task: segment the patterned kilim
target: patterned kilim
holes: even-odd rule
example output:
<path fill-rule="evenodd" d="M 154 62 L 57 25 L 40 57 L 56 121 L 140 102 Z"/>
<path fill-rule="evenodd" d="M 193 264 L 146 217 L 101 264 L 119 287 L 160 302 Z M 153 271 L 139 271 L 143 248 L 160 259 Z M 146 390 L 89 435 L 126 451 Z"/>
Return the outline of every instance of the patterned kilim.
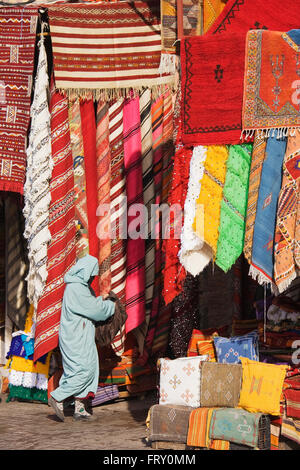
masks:
<path fill-rule="evenodd" d="M 265 283 L 273 285 L 274 273 L 274 259 L 273 257 L 278 198 L 281 186 L 282 172 L 282 165 L 286 147 L 286 139 L 278 139 L 274 136 L 268 138 L 266 149 L 265 157 L 262 169 L 258 198 L 253 238 L 252 259 L 249 274 L 261 284 Z"/>
<path fill-rule="evenodd" d="M 213 408 L 203 407 L 201 407 L 194 410 L 190 413 L 189 421 L 189 425 L 187 439 L 187 445 L 206 448 L 210 448 L 216 450 L 229 450 L 229 442 L 224 440 L 216 439 L 210 439 L 209 434 L 209 426 Z"/>
<path fill-rule="evenodd" d="M 244 247 L 243 251 L 245 256 L 250 265 L 251 262 L 252 252 L 253 235 L 255 220 L 257 203 L 259 187 L 260 184 L 262 167 L 265 155 L 266 140 L 259 138 L 257 134 L 255 134 L 252 152 L 252 155 L 249 180 L 248 201 L 245 230 Z"/>
<path fill-rule="evenodd" d="M 239 257 L 243 250 L 245 226 L 245 220 L 247 205 L 248 187 L 251 156 L 252 144 L 242 144 L 238 145 L 230 146 L 228 158 L 226 164 L 226 175 L 221 206 L 218 243 L 217 245 L 216 264 L 226 272 L 229 270 Z"/>
<path fill-rule="evenodd" d="M 224 364 L 216 362 L 206 362 L 201 365 L 202 372 L 201 375 L 201 406 L 212 407 L 227 407 L 232 408 L 237 407 L 238 404 L 242 380 L 242 368 L 241 364 Z"/>
<path fill-rule="evenodd" d="M 85 172 L 84 155 L 83 140 L 81 122 L 80 103 L 78 99 L 69 103 L 69 123 L 71 143 L 73 161 L 74 177 L 75 203 L 76 238 L 76 255 L 78 259 L 88 254 L 89 250 L 88 222 L 86 193 L 86 183 Z"/>
<path fill-rule="evenodd" d="M 224 9 L 211 28 L 209 33 L 216 34 L 228 32 L 246 32 L 250 29 L 267 29 L 275 31 L 289 31 L 290 29 L 299 28 L 299 21 L 297 16 L 298 10 L 298 6 L 294 0 L 288 0 L 283 3 L 279 0 L 272 0 L 272 9 L 267 10 L 265 0 L 228 0 Z"/>
<path fill-rule="evenodd" d="M 286 151 L 283 163 L 283 173 L 281 190 L 279 194 L 278 202 L 274 254 L 274 276 L 279 292 L 284 292 L 298 275 L 300 266 L 299 251 L 300 240 L 299 237 L 299 228 L 300 184 L 300 138 L 298 134 L 294 137 L 289 137 L 288 139 Z"/>
<path fill-rule="evenodd" d="M 125 287 L 126 283 L 126 227 L 127 207 L 125 203 L 126 199 L 126 185 L 124 161 L 123 134 L 123 108 L 124 100 L 120 99 L 112 103 L 109 108 L 109 136 L 111 159 L 110 198 L 110 204 L 111 210 L 110 219 L 111 231 L 111 290 L 117 295 L 124 306 L 126 301 Z M 115 353 L 122 354 L 124 347 L 125 329 L 114 340 Z"/>
<path fill-rule="evenodd" d="M 225 6 L 225 1 L 221 0 L 204 0 L 203 22 L 203 32 L 206 33 L 212 26 L 222 11 Z"/>
<path fill-rule="evenodd" d="M 290 439 L 296 442 L 300 445 L 300 420 L 298 419 L 290 418 L 284 415 L 282 419 L 281 434 L 289 439 Z"/>
<path fill-rule="evenodd" d="M 134 329 L 142 324 L 145 318 L 145 245 L 144 234 L 142 233 L 143 225 L 140 221 L 138 223 L 135 219 L 141 216 L 141 212 L 137 212 L 134 205 L 138 204 L 143 205 L 143 183 L 142 176 L 141 143 L 140 116 L 139 97 L 126 100 L 123 110 L 123 133 L 124 159 L 128 213 L 127 219 L 128 227 L 127 254 L 126 277 L 126 312 L 128 316 L 126 323 L 126 333 Z"/>
<path fill-rule="evenodd" d="M 0 198 L 0 328 L 5 327 L 5 315 L 6 317 L 5 310 L 5 271 L 5 222 L 4 201 Z M 16 223 L 12 225 L 16 225 Z"/>
<path fill-rule="evenodd" d="M 189 418 L 192 408 L 188 406 L 176 405 L 162 405 L 156 404 L 151 407 L 149 411 L 150 415 L 149 430 L 149 441 L 166 441 L 186 443 L 189 423 Z"/>
<path fill-rule="evenodd" d="M 85 168 L 86 190 L 87 216 L 88 218 L 89 254 L 97 258 L 99 251 L 99 239 L 97 235 L 97 225 L 98 219 L 97 215 L 98 203 L 98 188 L 97 167 L 96 144 L 96 119 L 93 99 L 90 97 L 85 100 L 81 100 L 80 107 L 84 154 Z M 97 275 L 92 282 L 91 286 L 94 291 L 96 296 L 100 296 L 99 287 L 99 279 Z"/>
<path fill-rule="evenodd" d="M 160 5 L 157 0 L 139 1 L 133 2 L 120 1 L 112 5 L 108 3 L 84 4 L 78 5 L 72 4 L 49 6 L 49 17 L 52 42 L 56 85 L 60 89 L 68 90 L 72 89 L 82 94 L 89 89 L 97 90 L 96 94 L 100 95 L 102 90 L 110 90 L 109 96 L 118 96 L 110 92 L 117 89 L 129 90 L 131 88 L 138 89 L 146 86 L 156 87 L 171 80 L 171 75 L 161 76 L 158 71 L 161 57 L 161 40 Z"/>
<path fill-rule="evenodd" d="M 97 233 L 99 237 L 99 279 L 100 295 L 108 295 L 111 289 L 111 273 L 110 269 L 111 259 L 110 219 L 110 176 L 111 172 L 110 165 L 109 130 L 109 106 L 107 102 L 99 101 L 97 105 L 97 122 L 96 141 L 97 163 L 98 185 L 98 205 L 99 209 L 103 204 L 103 208 L 99 214 L 99 220 L 97 228 Z"/>
<path fill-rule="evenodd" d="M 34 360 L 35 361 L 58 345 L 58 334 L 64 286 L 64 275 L 76 261 L 75 221 L 74 200 L 74 179 L 72 153 L 70 138 L 68 114 L 68 102 L 65 96 L 57 92 L 52 95 L 50 106 L 51 116 L 51 133 L 52 155 L 54 166 L 50 183 L 51 197 L 49 227 L 52 237 L 47 254 L 48 260 L 47 264 L 48 276 L 46 285 L 42 296 L 39 301 L 36 322 Z"/>
<path fill-rule="evenodd" d="M 140 108 L 141 130 L 142 172 L 143 170 L 143 201 L 148 213 L 148 236 L 145 242 L 145 324 L 143 330 L 145 336 L 150 320 L 152 299 L 155 279 L 155 242 L 151 237 L 151 223 L 152 219 L 151 214 L 151 206 L 154 202 L 154 197 L 155 193 L 153 173 L 153 159 L 152 136 L 151 105 L 152 101 L 151 96 L 151 90 L 147 88 L 140 94 Z"/>
<path fill-rule="evenodd" d="M 182 117 L 182 141 L 184 145 L 213 145 L 240 144 L 242 125 L 241 112 L 243 101 L 244 63 L 245 43 L 245 38 L 243 34 L 234 33 L 223 35 L 207 35 L 185 38 L 181 41 L 180 50 L 181 63 Z"/>
<path fill-rule="evenodd" d="M 25 151 L 27 134 L 30 118 L 30 103 L 34 62 L 36 31 L 38 7 L 20 8 L 1 8 L 0 14 L 0 35 L 1 49 L 0 72 L 1 79 L 0 88 L 0 190 L 18 192 L 23 194 L 23 186 L 25 181 L 26 161 L 26 155 Z"/>
<path fill-rule="evenodd" d="M 25 220 L 24 236 L 27 240 L 29 267 L 27 278 L 27 289 L 29 302 L 34 305 L 36 311 L 39 298 L 42 294 L 47 278 L 47 246 L 51 239 L 51 235 L 48 228 L 49 214 L 49 207 L 51 199 L 50 190 L 50 182 L 53 166 L 51 151 L 51 137 L 50 114 L 48 106 L 48 99 L 49 85 L 46 52 L 43 37 L 39 42 L 39 52 L 37 70 L 34 87 L 34 93 L 31 108 L 31 121 L 28 146 L 26 150 L 27 159 L 26 180 L 24 186 L 24 204 L 23 213 Z"/>
<path fill-rule="evenodd" d="M 270 135 L 269 129 L 280 129 L 280 135 L 287 135 L 288 131 L 300 125 L 299 106 L 297 96 L 297 81 L 299 77 L 295 60 L 300 51 L 300 47 L 291 38 L 288 34 L 276 31 L 253 30 L 248 32 L 246 43 L 245 76 L 243 108 L 243 130 L 253 134 L 255 130 L 263 130 L 266 136 Z"/>

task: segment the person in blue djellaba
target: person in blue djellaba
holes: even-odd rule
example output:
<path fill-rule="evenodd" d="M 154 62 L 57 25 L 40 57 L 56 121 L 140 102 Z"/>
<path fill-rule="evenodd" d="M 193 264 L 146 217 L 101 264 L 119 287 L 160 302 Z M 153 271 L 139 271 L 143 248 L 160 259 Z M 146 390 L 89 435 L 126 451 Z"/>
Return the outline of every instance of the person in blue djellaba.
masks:
<path fill-rule="evenodd" d="M 79 260 L 66 274 L 64 280 L 66 285 L 63 298 L 59 334 L 59 346 L 62 357 L 63 373 L 60 380 L 58 388 L 51 392 L 48 403 L 54 410 L 59 419 L 64 421 L 64 400 L 74 397 L 75 409 L 73 420 L 92 420 L 93 416 L 88 407 L 89 398 L 94 396 L 98 387 L 99 373 L 99 360 L 95 337 L 96 322 L 108 320 L 115 312 L 115 303 L 110 300 L 104 300 L 101 296 L 97 297 L 91 292 L 90 285 L 94 278 L 99 272 L 98 260 L 89 254 Z"/>

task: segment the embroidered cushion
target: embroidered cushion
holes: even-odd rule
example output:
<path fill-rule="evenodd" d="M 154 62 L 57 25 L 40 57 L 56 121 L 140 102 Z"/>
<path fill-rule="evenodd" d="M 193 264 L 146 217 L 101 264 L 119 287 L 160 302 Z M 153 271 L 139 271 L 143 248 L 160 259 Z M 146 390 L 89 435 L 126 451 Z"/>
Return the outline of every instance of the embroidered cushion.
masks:
<path fill-rule="evenodd" d="M 163 359 L 160 360 L 160 389 L 159 404 L 184 405 L 194 407 L 200 407 L 200 383 L 201 379 L 200 370 L 200 363 L 208 359 L 208 356 L 195 356 L 197 357 L 186 358 L 186 357 L 173 360 Z"/>
<path fill-rule="evenodd" d="M 214 344 L 214 340 L 212 339 L 208 340 L 202 340 L 197 342 L 197 346 L 198 354 L 201 355 L 208 355 L 208 360 L 211 362 L 216 362 L 216 356 Z"/>
<path fill-rule="evenodd" d="M 228 326 L 222 326 L 224 327 L 217 328 L 213 328 L 201 330 L 194 329 L 192 332 L 192 335 L 189 342 L 187 353 L 187 357 L 198 356 L 197 342 L 201 340 L 209 340 L 213 338 L 213 336 L 219 335 L 226 336 L 226 335 L 228 331 Z"/>
<path fill-rule="evenodd" d="M 242 378 L 242 364 L 227 364 L 207 362 L 203 362 L 201 365 L 201 386 L 200 399 L 202 407 L 224 407 L 235 408 L 239 402 Z"/>
<path fill-rule="evenodd" d="M 242 385 L 240 394 L 239 407 L 247 410 L 251 412 L 259 412 L 277 416 L 280 416 L 280 401 L 282 393 L 284 380 L 289 366 L 263 363 L 250 360 L 247 358 L 241 358 L 243 372 L 242 377 Z"/>
<path fill-rule="evenodd" d="M 229 338 L 219 337 L 214 337 L 214 343 L 216 350 L 217 357 L 217 361 L 221 363 L 240 363 L 240 357 L 246 357 L 252 360 L 259 361 L 258 348 L 258 334 L 257 330 L 242 336 L 237 336 Z"/>

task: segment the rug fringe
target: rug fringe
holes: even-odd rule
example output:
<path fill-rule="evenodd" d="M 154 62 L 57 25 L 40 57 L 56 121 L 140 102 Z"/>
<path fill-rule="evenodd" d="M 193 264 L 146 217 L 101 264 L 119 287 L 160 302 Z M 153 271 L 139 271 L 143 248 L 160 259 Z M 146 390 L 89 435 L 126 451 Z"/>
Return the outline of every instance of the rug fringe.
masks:
<path fill-rule="evenodd" d="M 276 287 L 278 287 L 278 291 L 280 294 L 287 290 L 290 286 L 290 285 L 298 276 L 298 275 L 294 270 L 294 272 L 289 278 L 282 282 L 281 282 L 279 286 Z"/>
<path fill-rule="evenodd" d="M 57 88 L 57 91 L 67 96 L 70 101 L 75 100 L 79 98 L 83 100 L 92 98 L 97 101 L 100 100 L 107 101 L 111 101 L 116 99 L 120 99 L 133 98 L 138 96 L 146 89 L 150 89 L 152 93 L 152 99 L 156 100 L 159 96 L 167 91 L 174 93 L 175 91 L 174 87 L 175 81 L 175 77 L 172 82 L 168 83 L 160 84 L 152 86 L 143 86 L 131 88 L 131 87 L 126 88 L 106 89 L 99 89 L 67 88 Z"/>
<path fill-rule="evenodd" d="M 259 139 L 265 139 L 270 137 L 274 137 L 276 136 L 278 140 L 279 139 L 280 139 L 291 136 L 291 137 L 295 136 L 297 131 L 300 132 L 300 127 L 295 126 L 291 127 L 270 128 L 266 129 L 243 129 L 241 133 L 240 140 L 245 141 L 246 141 L 253 138 L 255 133 Z M 277 137 L 276 134 L 277 132 Z"/>

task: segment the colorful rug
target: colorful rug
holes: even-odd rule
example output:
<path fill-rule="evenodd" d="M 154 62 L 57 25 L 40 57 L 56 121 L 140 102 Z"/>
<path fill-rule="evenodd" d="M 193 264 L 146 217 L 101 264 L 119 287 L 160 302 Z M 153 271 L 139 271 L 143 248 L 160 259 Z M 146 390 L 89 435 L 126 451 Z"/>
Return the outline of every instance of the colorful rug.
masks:
<path fill-rule="evenodd" d="M 300 27 L 297 15 L 298 11 L 297 6 L 293 0 L 289 0 L 283 4 L 278 0 L 273 0 L 271 10 L 266 9 L 266 5 L 264 0 L 228 0 L 224 9 L 211 28 L 209 33 L 216 34 L 228 32 L 246 32 L 250 29 L 267 29 L 275 31 L 287 31 L 291 29 Z"/>
<path fill-rule="evenodd" d="M 47 249 L 51 236 L 48 226 L 49 216 L 49 208 L 51 199 L 50 190 L 50 182 L 53 166 L 53 161 L 51 153 L 51 139 L 50 116 L 48 105 L 49 82 L 47 66 L 47 57 L 42 35 L 38 44 L 39 52 L 37 70 L 35 79 L 33 99 L 30 110 L 31 120 L 28 146 L 26 150 L 27 159 L 26 178 L 24 186 L 24 204 L 23 213 L 25 220 L 24 236 L 27 241 L 29 268 L 27 279 L 27 290 L 29 303 L 34 305 L 36 311 L 39 298 L 43 292 L 47 278 Z"/>
<path fill-rule="evenodd" d="M 205 33 L 210 30 L 210 29 L 213 25 L 223 10 L 225 6 L 226 1 L 220 0 L 204 0 L 203 21 L 203 33 Z"/>
<path fill-rule="evenodd" d="M 299 109 L 297 86 L 298 74 L 295 59 L 300 50 L 300 46 L 291 38 L 291 34 L 271 31 L 254 30 L 248 32 L 246 42 L 245 77 L 243 107 L 243 133 L 252 136 L 255 130 L 268 137 L 271 129 L 279 129 L 279 136 L 285 136 L 294 132 L 296 127 L 300 125 Z"/>
<path fill-rule="evenodd" d="M 97 227 L 98 219 L 97 215 L 98 203 L 98 185 L 97 166 L 96 143 L 96 118 L 93 98 L 89 98 L 81 101 L 80 105 L 81 121 L 85 166 L 86 190 L 87 216 L 88 218 L 89 254 L 97 258 L 99 251 L 99 239 L 97 235 Z M 91 285 L 97 297 L 100 294 L 99 283 L 99 278 L 97 275 Z"/>
<path fill-rule="evenodd" d="M 201 181 L 201 188 L 199 196 L 196 202 L 196 213 L 193 225 L 194 230 L 198 236 L 204 243 L 200 252 L 202 255 L 202 260 L 199 260 L 200 273 L 210 261 L 211 259 L 215 259 L 217 252 L 221 206 L 226 173 L 226 164 L 230 150 L 225 146 L 209 146 L 207 149 L 207 154 L 204 166 L 204 174 Z"/>
<path fill-rule="evenodd" d="M 241 112 L 243 101 L 244 62 L 245 48 L 245 39 L 243 34 L 234 33 L 225 35 L 207 35 L 182 39 L 180 49 L 182 77 L 181 87 L 183 104 L 182 109 L 182 143 L 188 145 L 214 145 L 239 144 L 242 129 Z"/>
<path fill-rule="evenodd" d="M 281 186 L 282 172 L 282 165 L 286 147 L 286 139 L 278 139 L 276 137 L 269 137 L 267 143 L 265 157 L 262 169 L 257 206 L 253 237 L 252 258 L 249 274 L 261 284 L 269 284 L 273 287 L 274 273 L 274 258 L 273 253 L 275 229 L 276 225 L 277 203 Z"/>
<path fill-rule="evenodd" d="M 213 439 L 221 439 L 249 446 L 258 449 L 262 442 L 265 442 L 264 451 L 270 448 L 269 438 L 270 436 L 270 424 L 267 415 L 260 413 L 252 413 L 236 408 L 224 408 L 214 410 L 212 416 L 209 433 L 209 436 Z"/>
<path fill-rule="evenodd" d="M 68 102 L 65 96 L 57 92 L 52 94 L 50 105 L 51 119 L 51 135 L 52 155 L 54 166 L 50 183 L 51 193 L 49 228 L 51 235 L 51 241 L 48 247 L 47 256 L 48 260 L 47 264 L 48 278 L 43 294 L 39 301 L 36 320 L 34 361 L 58 346 L 58 334 L 60 321 L 61 307 L 64 289 L 64 275 L 76 261 L 75 221 L 74 198 L 74 181 L 73 164 L 68 115 Z"/>
<path fill-rule="evenodd" d="M 13 8 L 1 8 L 1 24 L 0 29 L 1 51 L 0 74 L 1 78 L 0 89 L 0 101 L 1 105 L 0 116 L 0 190 L 23 193 L 23 187 L 25 182 L 26 162 L 26 141 L 30 118 L 30 110 L 36 34 L 38 7 L 17 7 Z"/>
<path fill-rule="evenodd" d="M 111 277 L 111 290 L 117 295 L 124 306 L 126 301 L 125 291 L 126 277 L 126 238 L 127 234 L 126 230 L 127 218 L 126 193 L 126 186 L 124 162 L 123 133 L 123 107 L 124 99 L 119 99 L 110 104 L 109 109 L 109 138 L 111 161 L 110 194 L 110 205 L 111 211 L 110 215 L 111 237 L 111 257 L 110 261 Z"/>
<path fill-rule="evenodd" d="M 242 368 L 241 364 L 223 364 L 216 362 L 206 362 L 201 365 L 201 395 L 200 400 L 201 406 L 208 407 L 223 407 L 234 408 L 238 406 L 240 392 L 242 381 Z"/>
<path fill-rule="evenodd" d="M 252 153 L 249 181 L 248 199 L 246 221 L 245 228 L 244 247 L 243 251 L 245 257 L 249 264 L 251 263 L 252 253 L 253 236 L 256 213 L 258 195 L 261 177 L 262 166 L 265 158 L 266 140 L 264 139 L 260 139 L 256 132 L 254 139 Z"/>
<path fill-rule="evenodd" d="M 109 386 L 102 387 L 98 386 L 94 399 L 90 402 L 92 407 L 97 406 L 103 403 L 114 400 L 119 398 L 119 390 L 117 386 L 118 385 L 107 385 Z"/>
<path fill-rule="evenodd" d="M 110 161 L 111 159 L 109 143 L 109 105 L 107 102 L 98 100 L 97 109 L 96 150 L 97 159 L 98 197 L 98 204 L 97 215 L 100 217 L 97 225 L 97 233 L 99 240 L 99 252 L 98 256 L 99 262 L 99 289 L 100 295 L 108 295 L 111 289 L 111 248 L 110 225 L 110 184 L 111 174 Z"/>
<path fill-rule="evenodd" d="M 143 171 L 143 203 L 147 210 L 148 217 L 146 222 L 148 223 L 147 232 L 148 230 L 147 237 L 145 241 L 145 321 L 141 333 L 145 338 L 146 335 L 150 319 L 155 277 L 155 242 L 151 237 L 151 225 L 152 221 L 151 208 L 152 204 L 154 204 L 155 190 L 153 171 L 153 159 L 152 136 L 151 103 L 152 104 L 151 91 L 148 87 L 140 94 L 140 109 L 141 131 L 142 173 Z"/>
<path fill-rule="evenodd" d="M 192 156 L 192 150 L 184 148 L 175 153 L 174 160 L 174 166 L 172 184 L 168 204 L 172 209 L 170 212 L 170 237 L 164 239 L 163 248 L 165 252 L 165 264 L 163 273 L 164 277 L 164 283 L 163 296 L 167 306 L 182 290 L 184 281 L 186 274 L 185 269 L 180 264 L 178 256 L 180 248 L 180 238 L 183 219 L 183 212 L 188 186 L 190 163 Z M 176 206 L 179 212 L 174 211 Z"/>
<path fill-rule="evenodd" d="M 69 125 L 73 162 L 74 180 L 75 202 L 76 243 L 76 255 L 77 259 L 82 257 L 89 253 L 88 215 L 87 211 L 86 188 L 85 166 L 84 155 L 83 139 L 81 122 L 80 103 L 78 99 L 69 102 Z"/>
<path fill-rule="evenodd" d="M 143 220 L 141 223 L 141 216 L 144 217 L 144 212 L 139 208 L 139 213 L 135 205 L 143 205 L 143 193 L 141 141 L 140 116 L 139 97 L 130 99 L 124 103 L 123 114 L 123 133 L 124 161 L 126 184 L 127 206 L 128 215 L 127 217 L 128 229 L 127 252 L 126 277 L 126 312 L 128 316 L 126 323 L 126 333 L 134 329 L 142 324 L 145 318 L 145 234 L 142 233 L 143 225 Z"/>
<path fill-rule="evenodd" d="M 292 418 L 288 418 L 285 414 L 282 419 L 282 421 L 281 432 L 282 436 L 286 437 L 300 444 L 300 420 Z"/>
<path fill-rule="evenodd" d="M 93 90 L 95 95 L 99 98 L 104 91 L 108 97 L 118 97 L 122 89 L 124 94 L 132 88 L 136 90 L 146 86 L 156 88 L 172 79 L 171 75 L 160 76 L 159 69 L 161 54 L 161 31 L 159 2 L 152 0 L 146 2 L 137 0 L 134 4 L 122 1 L 114 3 L 113 7 L 108 3 L 85 4 L 49 5 L 49 14 L 50 30 L 52 41 L 56 88 L 84 96 L 87 90 Z"/>
<path fill-rule="evenodd" d="M 287 389 L 283 391 L 286 403 L 286 413 L 287 417 L 291 417 L 300 420 L 300 390 L 298 389 Z"/>
<path fill-rule="evenodd" d="M 288 137 L 286 151 L 283 163 L 283 173 L 281 189 L 279 195 L 278 202 L 274 252 L 274 274 L 275 282 L 280 293 L 286 290 L 294 279 L 298 276 L 299 258 L 297 263 L 295 250 L 298 246 L 298 253 L 300 241 L 297 237 L 296 228 L 299 224 L 298 216 L 300 203 L 299 199 L 300 189 L 300 137 L 298 134 L 294 137 Z"/>
<path fill-rule="evenodd" d="M 221 206 L 218 243 L 217 244 L 216 263 L 224 272 L 228 271 L 236 261 L 243 251 L 245 227 L 245 220 L 247 205 L 249 176 L 252 146 L 251 144 L 243 144 L 241 145 L 230 146 L 228 158 L 226 164 L 226 174 Z"/>

